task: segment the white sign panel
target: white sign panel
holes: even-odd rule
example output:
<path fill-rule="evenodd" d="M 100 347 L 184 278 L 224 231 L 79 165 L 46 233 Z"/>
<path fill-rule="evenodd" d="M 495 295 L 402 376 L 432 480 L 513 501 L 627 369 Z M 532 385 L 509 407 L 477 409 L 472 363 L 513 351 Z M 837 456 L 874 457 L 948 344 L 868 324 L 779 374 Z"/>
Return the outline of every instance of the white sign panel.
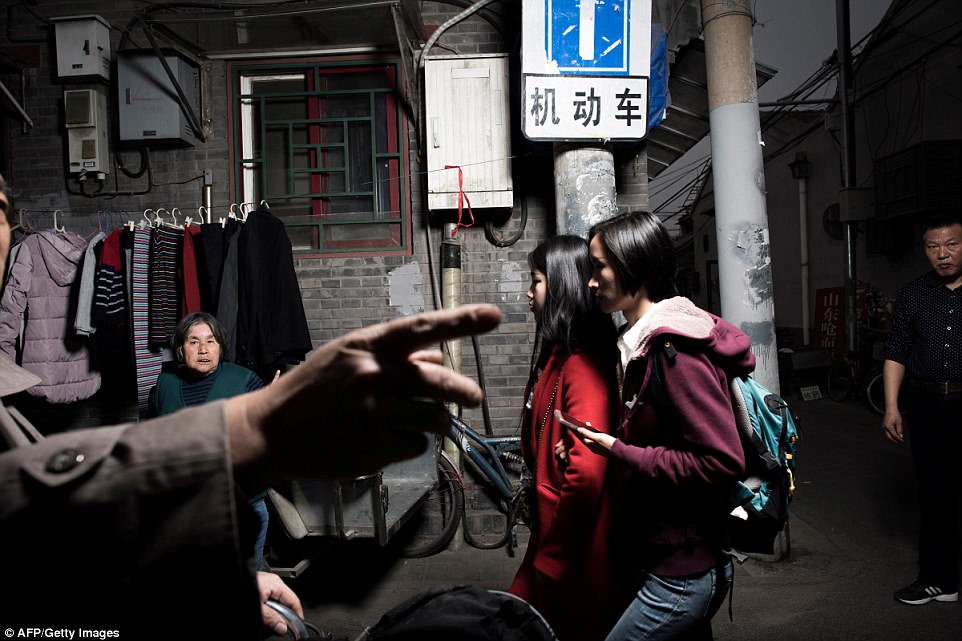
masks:
<path fill-rule="evenodd" d="M 542 75 L 524 74 L 522 86 L 524 97 L 523 131 L 528 138 L 534 140 L 568 140 L 581 139 L 620 140 L 639 139 L 645 137 L 647 124 L 647 101 L 648 79 L 632 77 Z"/>
<path fill-rule="evenodd" d="M 523 132 L 528 138 L 537 140 L 598 139 L 639 139 L 645 137 L 647 126 L 648 79 L 650 72 L 650 0 L 523 0 L 522 88 Z"/>

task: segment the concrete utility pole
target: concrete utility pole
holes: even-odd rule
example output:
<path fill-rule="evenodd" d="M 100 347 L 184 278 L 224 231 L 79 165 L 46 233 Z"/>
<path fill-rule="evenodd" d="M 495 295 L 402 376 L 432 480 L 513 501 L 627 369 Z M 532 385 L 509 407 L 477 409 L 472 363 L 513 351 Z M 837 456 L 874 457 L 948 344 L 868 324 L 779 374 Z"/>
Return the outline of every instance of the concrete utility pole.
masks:
<path fill-rule="evenodd" d="M 578 235 L 586 239 L 588 230 L 594 224 L 612 217 L 617 213 L 617 199 L 614 160 L 612 151 L 603 144 L 554 143 L 554 167 L 557 233 Z"/>
<path fill-rule="evenodd" d="M 854 142 L 854 110 L 851 104 L 852 66 L 850 36 L 849 0 L 836 0 L 837 51 L 839 70 L 838 91 L 841 107 L 841 128 L 842 182 L 843 191 L 854 188 L 856 184 L 856 168 Z M 846 252 L 845 257 L 845 306 L 846 346 L 849 353 L 857 353 L 858 347 L 856 300 L 857 281 L 856 254 L 857 222 L 849 219 L 848 215 L 843 215 Z"/>
<path fill-rule="evenodd" d="M 757 363 L 755 377 L 773 391 L 779 392 L 777 353 L 774 317 L 774 297 L 770 253 L 770 242 L 765 197 L 765 185 L 755 66 L 752 44 L 753 18 L 749 0 L 701 0 L 707 71 L 721 309 L 723 315 L 750 336 Z"/>

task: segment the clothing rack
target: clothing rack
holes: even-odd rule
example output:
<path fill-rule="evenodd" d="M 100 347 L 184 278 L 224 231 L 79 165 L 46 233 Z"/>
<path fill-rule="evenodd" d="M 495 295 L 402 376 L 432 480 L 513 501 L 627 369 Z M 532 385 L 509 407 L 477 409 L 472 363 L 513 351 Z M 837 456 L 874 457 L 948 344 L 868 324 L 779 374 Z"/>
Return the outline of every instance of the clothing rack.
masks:
<path fill-rule="evenodd" d="M 15 219 L 11 221 L 11 232 L 18 231 L 29 233 L 48 228 L 61 232 L 68 231 L 66 220 L 74 219 L 81 220 L 96 216 L 98 232 L 120 227 L 127 227 L 128 229 L 166 226 L 181 229 L 191 225 L 210 224 L 217 220 L 223 227 L 229 219 L 245 222 L 249 213 L 258 207 L 271 208 L 266 200 L 262 200 L 258 203 L 252 202 L 232 203 L 228 205 L 222 216 L 215 218 L 211 210 L 202 205 L 196 208 L 196 215 L 190 214 L 185 216 L 179 207 L 164 208 L 166 207 L 148 208 L 139 213 L 123 210 L 99 210 L 87 212 L 74 212 L 60 208 L 19 208 Z M 37 214 L 53 216 L 49 226 L 35 224 Z"/>

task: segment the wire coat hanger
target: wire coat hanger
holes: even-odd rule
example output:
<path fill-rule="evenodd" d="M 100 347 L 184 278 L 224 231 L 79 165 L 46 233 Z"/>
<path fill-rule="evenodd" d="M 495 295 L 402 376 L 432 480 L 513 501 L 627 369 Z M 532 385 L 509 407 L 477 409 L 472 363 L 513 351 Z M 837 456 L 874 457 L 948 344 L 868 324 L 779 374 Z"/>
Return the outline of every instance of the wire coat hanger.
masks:
<path fill-rule="evenodd" d="M 59 220 L 59 216 L 63 213 L 61 209 L 56 209 L 53 213 L 53 231 L 60 233 L 66 233 L 66 229 Z"/>
<path fill-rule="evenodd" d="M 252 202 L 242 203 L 239 208 L 242 215 L 241 220 L 245 222 L 250 212 L 256 208 L 256 203 Z"/>
<path fill-rule="evenodd" d="M 176 207 L 172 207 L 169 213 L 170 213 L 172 221 L 172 227 L 179 229 L 183 229 L 186 227 L 180 224 L 177 217 L 181 214 L 180 210 Z"/>
<path fill-rule="evenodd" d="M 26 231 L 23 220 L 24 215 L 25 211 L 22 207 L 18 211 L 18 222 L 10 225 L 9 230 L 11 233 L 18 229 L 22 229 Z"/>

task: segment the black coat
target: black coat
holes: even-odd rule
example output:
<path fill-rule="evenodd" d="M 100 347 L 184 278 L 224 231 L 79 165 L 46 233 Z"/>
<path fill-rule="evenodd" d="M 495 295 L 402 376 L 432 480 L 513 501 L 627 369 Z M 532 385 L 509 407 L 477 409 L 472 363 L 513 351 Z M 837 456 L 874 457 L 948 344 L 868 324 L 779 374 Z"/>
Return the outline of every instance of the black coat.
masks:
<path fill-rule="evenodd" d="M 303 360 L 312 347 L 299 286 L 294 268 L 292 248 L 284 224 L 262 207 L 248 214 L 238 239 L 238 306 L 236 337 L 237 352 L 235 361 L 259 373 L 266 380 L 272 380 L 274 370 L 283 368 L 286 364 Z"/>

